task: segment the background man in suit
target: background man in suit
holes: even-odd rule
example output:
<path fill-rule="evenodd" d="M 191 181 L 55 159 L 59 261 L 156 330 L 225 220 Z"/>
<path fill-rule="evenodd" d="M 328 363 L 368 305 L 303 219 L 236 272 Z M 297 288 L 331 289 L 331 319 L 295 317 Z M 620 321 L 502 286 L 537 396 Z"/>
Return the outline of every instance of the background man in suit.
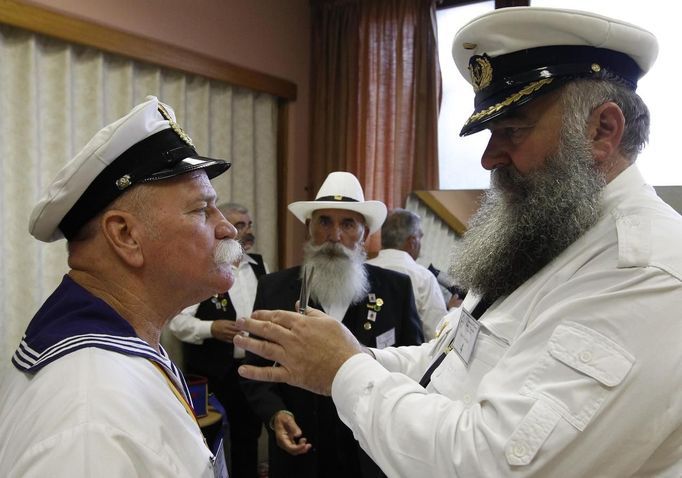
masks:
<path fill-rule="evenodd" d="M 234 202 L 218 206 L 223 215 L 237 228 L 237 240 L 241 243 L 245 253 L 240 260 L 232 265 L 235 278 L 234 286 L 227 292 L 218 294 L 200 303 L 187 308 L 170 322 L 169 327 L 176 337 L 183 341 L 183 352 L 186 372 L 207 377 L 209 390 L 214 394 L 225 408 L 229 425 L 230 476 L 234 478 L 253 478 L 257 476 L 258 440 L 262 426 L 261 421 L 252 411 L 240 387 L 236 370 L 244 358 L 244 350 L 234 346 L 232 340 L 237 330 L 234 325 L 236 317 L 250 317 L 253 308 L 258 278 L 268 272 L 261 255 L 249 252 L 255 242 L 252 219 L 247 208 Z"/>
<path fill-rule="evenodd" d="M 421 241 L 423 234 L 420 217 L 413 212 L 400 208 L 396 208 L 390 212 L 381 228 L 381 238 L 382 248 L 376 257 L 366 263 L 408 274 L 411 280 L 416 303 L 417 311 L 421 319 L 426 341 L 434 338 L 438 324 L 447 313 L 445 300 L 435 275 L 426 268 L 416 262 L 421 250 Z"/>
<path fill-rule="evenodd" d="M 327 177 L 314 201 L 303 201 L 289 205 L 289 210 L 308 227 L 310 238 L 304 245 L 304 265 L 263 276 L 259 281 L 255 309 L 277 309 L 294 310 L 301 286 L 302 272 L 312 270 L 312 279 L 309 285 L 312 304 L 340 321 L 365 345 L 380 348 L 396 345 L 414 345 L 423 342 L 421 326 L 416 310 L 409 277 L 400 273 L 365 264 L 364 242 L 369 234 L 378 230 L 386 217 L 386 206 L 378 201 L 365 201 L 363 191 L 356 177 L 346 172 L 334 172 Z M 323 477 L 356 477 L 363 478 L 384 476 L 376 465 L 362 451 L 348 428 L 341 423 L 330 399 L 295 387 L 246 381 L 243 385 L 248 398 L 257 414 L 270 426 L 270 478 Z"/>

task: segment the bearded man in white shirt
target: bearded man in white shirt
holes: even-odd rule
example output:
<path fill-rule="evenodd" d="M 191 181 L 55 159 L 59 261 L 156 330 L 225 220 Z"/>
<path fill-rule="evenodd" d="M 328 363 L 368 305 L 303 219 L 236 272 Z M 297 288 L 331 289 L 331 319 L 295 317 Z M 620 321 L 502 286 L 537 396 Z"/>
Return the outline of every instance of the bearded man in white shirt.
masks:
<path fill-rule="evenodd" d="M 331 395 L 339 415 L 368 453 L 389 476 L 624 477 L 682 476 L 682 376 L 679 371 L 682 297 L 682 218 L 646 184 L 635 163 L 649 132 L 649 110 L 635 91 L 638 79 L 650 69 L 659 49 L 652 33 L 629 23 L 585 12 L 547 8 L 519 7 L 498 9 L 468 22 L 456 35 L 452 50 L 456 65 L 475 88 L 474 110 L 460 134 L 467 135 L 488 127 L 492 134 L 480 163 L 491 172 L 491 189 L 465 238 L 461 257 L 456 258 L 455 277 L 470 291 L 460 309 L 448 316 L 438 339 L 420 347 L 400 347 L 367 351 L 333 320 L 311 310 L 304 319 L 295 314 L 262 312 L 236 325 L 266 340 L 240 337 L 239 345 L 281 363 L 277 369 L 243 367 L 239 372 L 245 377 L 285 382 Z"/>
<path fill-rule="evenodd" d="M 235 325 L 236 318 L 251 316 L 259 277 L 269 273 L 261 255 L 249 252 L 255 243 L 255 237 L 251 215 L 245 206 L 235 203 L 220 204 L 218 208 L 237 230 L 237 238 L 245 252 L 239 261 L 232 264 L 235 281 L 229 291 L 217 294 L 201 303 L 188 307 L 170 321 L 169 328 L 174 335 L 183 342 L 183 356 L 185 368 L 188 373 L 204 376 L 208 379 L 208 391 L 214 393 L 225 409 L 229 425 L 229 458 L 230 476 L 234 478 L 253 478 L 257 476 L 258 454 L 258 440 L 262 427 L 262 422 L 252 411 L 239 385 L 237 370 L 245 358 L 244 350 L 233 345 L 233 339 L 238 330 Z"/>

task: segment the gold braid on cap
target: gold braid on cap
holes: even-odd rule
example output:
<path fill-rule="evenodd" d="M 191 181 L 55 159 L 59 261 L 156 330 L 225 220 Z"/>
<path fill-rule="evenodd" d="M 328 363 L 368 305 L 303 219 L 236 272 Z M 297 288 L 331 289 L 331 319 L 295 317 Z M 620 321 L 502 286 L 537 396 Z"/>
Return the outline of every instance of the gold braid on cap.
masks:
<path fill-rule="evenodd" d="M 171 116 L 165 108 L 159 103 L 158 106 L 158 110 L 163 117 L 168 121 L 170 126 L 174 132 L 176 132 L 181 139 L 190 146 L 194 148 L 194 145 L 191 139 L 183 129 L 173 120 Z"/>
<path fill-rule="evenodd" d="M 552 82 L 554 78 L 545 78 L 531 83 L 513 95 L 507 98 L 503 101 L 487 108 L 486 109 L 474 114 L 466 121 L 465 126 L 472 122 L 477 121 L 499 111 L 503 108 L 511 105 L 521 100 L 524 96 L 528 96 L 538 90 L 542 87 Z"/>

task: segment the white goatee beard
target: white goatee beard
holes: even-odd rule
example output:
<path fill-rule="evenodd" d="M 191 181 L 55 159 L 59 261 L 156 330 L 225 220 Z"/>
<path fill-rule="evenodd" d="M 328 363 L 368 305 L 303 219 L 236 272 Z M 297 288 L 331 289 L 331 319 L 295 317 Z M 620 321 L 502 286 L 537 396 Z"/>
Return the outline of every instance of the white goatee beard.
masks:
<path fill-rule="evenodd" d="M 230 239 L 226 239 L 220 241 L 217 245 L 214 252 L 214 260 L 217 266 L 218 265 L 226 263 L 232 264 L 240 260 L 243 254 L 243 249 L 241 245 L 238 241 Z"/>
<path fill-rule="evenodd" d="M 319 304 L 354 304 L 360 301 L 369 291 L 369 283 L 364 262 L 366 258 L 366 252 L 360 243 L 353 249 L 349 249 L 338 243 L 326 243 L 316 246 L 309 241 L 304 244 L 304 260 L 301 272 L 313 266 L 314 272 L 313 280 L 310 286 L 310 297 Z"/>

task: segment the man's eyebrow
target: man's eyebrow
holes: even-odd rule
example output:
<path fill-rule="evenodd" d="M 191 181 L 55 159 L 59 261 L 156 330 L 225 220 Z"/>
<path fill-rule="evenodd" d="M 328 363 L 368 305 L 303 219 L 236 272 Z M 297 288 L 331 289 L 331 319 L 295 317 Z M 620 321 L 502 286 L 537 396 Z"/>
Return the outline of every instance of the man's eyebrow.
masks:
<path fill-rule="evenodd" d="M 508 114 L 501 118 L 491 120 L 489 123 L 489 128 L 493 128 L 503 126 L 510 123 L 520 121 L 528 122 L 532 120 L 526 115 L 522 114 L 518 112 Z"/>

